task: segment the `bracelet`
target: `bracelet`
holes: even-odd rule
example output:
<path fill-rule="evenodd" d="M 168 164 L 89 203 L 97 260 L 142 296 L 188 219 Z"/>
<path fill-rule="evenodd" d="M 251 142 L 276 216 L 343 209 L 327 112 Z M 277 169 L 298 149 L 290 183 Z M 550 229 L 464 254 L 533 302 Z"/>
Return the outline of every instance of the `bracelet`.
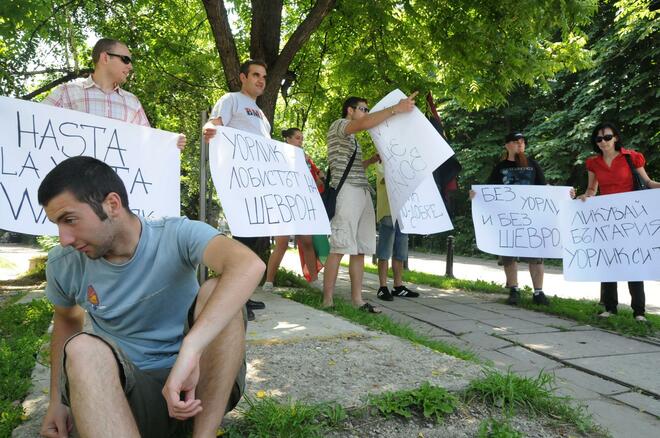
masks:
<path fill-rule="evenodd" d="M 393 116 L 397 114 L 396 109 L 395 111 L 394 107 L 391 107 L 391 115 Z"/>

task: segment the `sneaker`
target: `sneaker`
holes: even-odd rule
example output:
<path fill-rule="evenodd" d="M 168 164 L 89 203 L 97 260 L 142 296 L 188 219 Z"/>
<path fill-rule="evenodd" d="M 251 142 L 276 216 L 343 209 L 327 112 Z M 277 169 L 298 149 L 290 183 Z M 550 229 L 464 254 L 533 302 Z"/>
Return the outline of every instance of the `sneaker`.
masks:
<path fill-rule="evenodd" d="M 506 301 L 506 304 L 513 305 L 518 305 L 520 300 L 520 292 L 518 288 L 516 287 L 512 287 L 511 289 L 510 287 L 510 292 L 509 296 Z"/>
<path fill-rule="evenodd" d="M 256 309 L 265 309 L 265 303 L 258 301 L 254 301 L 250 299 L 248 299 L 246 303 L 246 307 L 253 310 Z"/>
<path fill-rule="evenodd" d="M 272 292 L 273 290 L 273 283 L 271 282 L 264 282 L 262 286 L 262 290 L 266 292 Z"/>
<path fill-rule="evenodd" d="M 599 319 L 600 318 L 608 318 L 613 315 L 613 313 L 608 311 L 604 311 L 598 314 Z"/>
<path fill-rule="evenodd" d="M 411 290 L 407 288 L 408 287 L 402 285 L 402 286 L 395 287 L 392 292 L 393 296 L 404 297 L 408 297 L 412 298 L 419 297 L 419 293 Z"/>
<path fill-rule="evenodd" d="M 254 321 L 255 319 L 255 315 L 253 311 L 253 310 L 246 306 L 247 316 L 248 321 Z"/>
<path fill-rule="evenodd" d="M 377 293 L 377 297 L 382 300 L 387 301 L 393 301 L 393 297 L 386 285 L 378 289 Z"/>
<path fill-rule="evenodd" d="M 533 303 L 539 305 L 543 305 L 548 306 L 550 303 L 548 299 L 545 295 L 543 291 L 539 291 L 539 292 L 534 294 L 533 297 Z"/>
<path fill-rule="evenodd" d="M 309 286 L 314 289 L 316 289 L 322 291 L 323 289 L 323 283 L 321 280 L 317 279 L 309 283 Z"/>
<path fill-rule="evenodd" d="M 634 317 L 634 318 L 636 322 L 644 323 L 648 322 L 644 315 L 638 315 Z"/>

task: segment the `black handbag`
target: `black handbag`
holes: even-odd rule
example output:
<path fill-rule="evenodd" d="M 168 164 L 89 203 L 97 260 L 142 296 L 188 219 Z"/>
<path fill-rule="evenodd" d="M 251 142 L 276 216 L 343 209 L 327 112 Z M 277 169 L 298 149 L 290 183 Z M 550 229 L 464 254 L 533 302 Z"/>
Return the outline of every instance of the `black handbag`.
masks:
<path fill-rule="evenodd" d="M 641 176 L 637 170 L 634 166 L 631 159 L 630 155 L 624 153 L 624 156 L 630 168 L 632 174 L 633 182 L 633 188 L 635 191 L 648 189 L 647 185 L 646 185 Z"/>
<path fill-rule="evenodd" d="M 355 159 L 358 145 L 355 139 L 355 149 L 347 165 L 336 189 L 330 186 L 331 174 L 329 167 L 326 177 L 324 193 L 321 196 L 329 221 L 334 217 L 336 208 L 336 202 L 338 194 L 346 179 Z"/>

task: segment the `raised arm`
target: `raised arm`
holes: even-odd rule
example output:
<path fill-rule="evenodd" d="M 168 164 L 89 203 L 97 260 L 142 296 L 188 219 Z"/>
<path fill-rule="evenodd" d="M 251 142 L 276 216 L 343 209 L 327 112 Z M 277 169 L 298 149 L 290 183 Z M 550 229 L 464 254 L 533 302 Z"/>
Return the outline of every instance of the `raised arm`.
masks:
<path fill-rule="evenodd" d="M 355 133 L 373 128 L 391 117 L 399 113 L 408 112 L 412 111 L 415 106 L 414 99 L 419 92 L 415 92 L 406 98 L 401 100 L 395 105 L 376 112 L 367 114 L 366 116 L 356 120 L 352 120 L 345 126 L 345 133 L 350 135 Z"/>
<path fill-rule="evenodd" d="M 78 306 L 70 307 L 55 306 L 53 327 L 50 352 L 51 364 L 50 389 L 50 401 L 47 412 L 44 418 L 40 434 L 46 437 L 58 438 L 64 436 L 68 436 L 73 424 L 69 414 L 68 409 L 61 401 L 59 387 L 59 379 L 61 371 L 61 364 L 64 342 L 73 335 L 83 330 L 84 314 L 83 309 Z"/>

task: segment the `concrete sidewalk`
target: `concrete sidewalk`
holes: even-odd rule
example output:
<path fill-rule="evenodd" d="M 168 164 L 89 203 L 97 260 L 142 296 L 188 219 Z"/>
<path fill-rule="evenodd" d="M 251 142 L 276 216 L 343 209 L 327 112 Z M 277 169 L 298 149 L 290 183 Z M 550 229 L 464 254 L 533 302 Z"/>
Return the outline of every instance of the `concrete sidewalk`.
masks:
<path fill-rule="evenodd" d="M 498 303 L 494 295 L 441 290 L 422 286 L 411 286 L 422 294 L 419 298 L 396 298 L 391 303 L 377 299 L 378 280 L 376 275 L 366 273 L 363 290 L 366 299 L 382 308 L 384 312 L 395 320 L 408 324 L 417 331 L 430 337 L 474 352 L 481 358 L 492 361 L 497 368 L 504 370 L 510 369 L 522 375 L 535 376 L 542 370 L 555 375 L 558 395 L 569 395 L 584 404 L 597 422 L 608 429 L 616 437 L 657 437 L 660 430 L 660 344 L 649 340 L 633 339 L 589 326 L 581 326 L 571 321 Z M 349 300 L 350 294 L 347 269 L 341 267 L 336 294 Z M 300 270 L 297 254 L 288 251 L 282 266 L 295 272 Z M 411 262 L 411 269 L 420 269 Z M 481 277 L 483 270 L 479 269 L 477 274 Z"/>

